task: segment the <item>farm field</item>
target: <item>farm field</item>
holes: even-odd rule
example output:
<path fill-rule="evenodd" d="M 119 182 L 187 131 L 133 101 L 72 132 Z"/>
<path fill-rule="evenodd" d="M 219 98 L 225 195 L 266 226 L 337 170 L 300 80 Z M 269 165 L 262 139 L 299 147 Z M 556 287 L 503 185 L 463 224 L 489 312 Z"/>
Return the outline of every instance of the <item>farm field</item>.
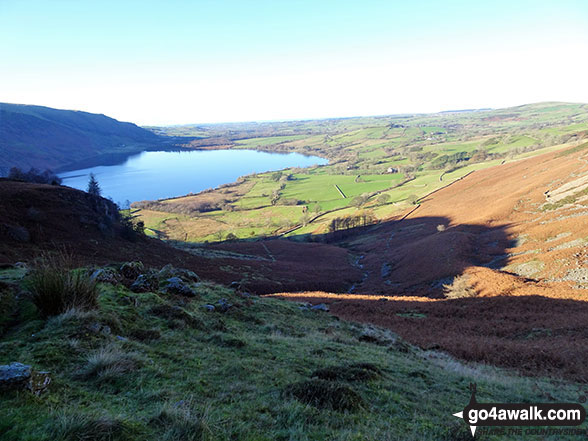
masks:
<path fill-rule="evenodd" d="M 195 195 L 160 201 L 145 201 L 133 204 L 133 215 L 145 223 L 148 234 L 161 238 L 197 243 L 285 236 L 303 240 L 331 232 L 333 220 L 363 216 L 371 222 L 380 221 L 415 206 L 422 197 L 474 171 L 538 154 L 560 147 L 581 143 L 588 133 L 588 115 L 586 104 L 539 103 L 506 109 L 422 115 L 409 115 L 268 123 L 249 123 L 152 128 L 156 133 L 184 137 L 186 148 L 250 148 L 272 152 L 295 152 L 316 155 L 329 159 L 329 165 L 244 176 L 234 183 Z"/>

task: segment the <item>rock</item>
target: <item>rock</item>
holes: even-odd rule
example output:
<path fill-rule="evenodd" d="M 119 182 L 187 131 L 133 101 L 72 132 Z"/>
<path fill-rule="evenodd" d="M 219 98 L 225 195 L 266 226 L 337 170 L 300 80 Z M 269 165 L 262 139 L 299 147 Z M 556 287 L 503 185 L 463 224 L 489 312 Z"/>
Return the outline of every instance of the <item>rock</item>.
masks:
<path fill-rule="evenodd" d="M 310 309 L 315 310 L 328 312 L 329 310 L 328 306 L 324 303 L 322 303 L 318 304 L 313 306 L 312 305 Z"/>
<path fill-rule="evenodd" d="M 14 362 L 7 365 L 0 366 L 0 389 L 27 389 L 36 395 L 39 395 L 46 390 L 51 381 L 50 374 L 49 372 L 39 371 L 32 370 L 31 366 L 16 362 Z"/>
<path fill-rule="evenodd" d="M 175 276 L 176 275 L 176 271 L 174 267 L 170 264 L 168 264 L 161 268 L 161 269 L 158 273 L 158 277 L 162 279 L 167 279 Z"/>
<path fill-rule="evenodd" d="M 130 262 L 125 263 L 120 267 L 119 272 L 125 277 L 129 279 L 135 279 L 144 271 L 144 266 L 142 262 L 138 261 Z"/>
<path fill-rule="evenodd" d="M 229 288 L 237 290 L 241 288 L 241 283 L 237 281 L 234 281 L 230 283 Z"/>
<path fill-rule="evenodd" d="M 215 311 L 215 309 L 216 309 L 214 305 L 208 304 L 204 304 L 206 305 L 202 305 L 202 307 L 209 311 Z"/>
<path fill-rule="evenodd" d="M 31 376 L 31 366 L 16 362 L 14 362 L 7 365 L 0 365 L 0 388 L 6 389 L 7 388 L 13 388 L 26 387 Z"/>
<path fill-rule="evenodd" d="M 103 325 L 97 322 L 95 322 L 87 326 L 87 330 L 95 334 L 101 333 L 104 335 L 110 335 L 111 333 L 111 329 L 108 325 Z"/>
<path fill-rule="evenodd" d="M 185 280 L 195 282 L 199 282 L 200 280 L 199 276 L 194 272 L 190 270 L 184 269 L 181 269 L 177 270 L 180 276 L 181 277 Z"/>
<path fill-rule="evenodd" d="M 185 269 L 179 269 L 175 268 L 170 264 L 168 264 L 161 268 L 157 275 L 159 279 L 167 279 L 175 277 L 179 277 L 186 282 L 199 282 L 199 278 L 197 274 L 192 271 Z"/>
<path fill-rule="evenodd" d="M 120 275 L 116 271 L 111 268 L 99 268 L 92 273 L 90 277 L 98 282 L 103 283 L 107 283 L 115 285 L 121 281 Z"/>
<path fill-rule="evenodd" d="M 218 309 L 222 312 L 227 312 L 233 305 L 223 298 L 224 299 L 220 299 L 217 303 L 218 305 Z"/>
<path fill-rule="evenodd" d="M 162 283 L 162 287 L 165 293 L 172 294 L 177 294 L 189 297 L 193 297 L 197 295 L 180 277 L 171 277 L 166 280 Z"/>
<path fill-rule="evenodd" d="M 137 293 L 140 292 L 152 292 L 158 290 L 158 281 L 152 276 L 145 274 L 140 274 L 132 284 L 129 288 L 132 291 Z"/>

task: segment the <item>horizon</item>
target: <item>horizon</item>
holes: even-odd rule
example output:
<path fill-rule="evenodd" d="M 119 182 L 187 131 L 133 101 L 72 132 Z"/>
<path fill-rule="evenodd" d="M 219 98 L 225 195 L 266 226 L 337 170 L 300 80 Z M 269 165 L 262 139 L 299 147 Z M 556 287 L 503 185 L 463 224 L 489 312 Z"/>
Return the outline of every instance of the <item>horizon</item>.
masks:
<path fill-rule="evenodd" d="M 588 5 L 578 0 L 523 2 L 515 4 L 502 0 L 489 4 L 473 4 L 461 0 L 441 1 L 430 0 L 408 5 L 371 0 L 361 5 L 350 2 L 311 2 L 304 0 L 281 5 L 259 0 L 244 4 L 235 0 L 220 2 L 124 2 L 77 3 L 9 0 L 0 3 L 0 37 L 11 42 L 0 49 L 4 65 L 0 72 L 1 100 L 103 114 L 143 126 L 158 126 L 263 121 L 286 121 L 408 114 L 436 113 L 450 109 L 504 108 L 543 101 L 588 102 L 583 73 L 588 67 L 588 62 L 582 55 L 588 43 Z"/>
<path fill-rule="evenodd" d="M 90 112 L 83 109 L 75 109 L 55 108 L 37 104 L 0 102 L 0 105 L 7 104 L 21 106 L 44 107 L 56 110 L 89 113 L 104 116 L 115 119 L 122 123 L 130 123 L 145 128 L 192 126 L 199 126 L 233 124 L 254 124 L 292 122 L 317 121 L 330 120 L 362 118 L 406 117 L 458 113 L 468 113 L 496 111 L 520 107 L 543 104 L 571 104 L 588 104 L 588 103 L 563 101 L 540 101 L 521 104 L 505 107 L 498 107 L 496 108 L 486 107 L 466 109 L 447 109 L 431 112 L 404 112 L 384 114 L 364 115 L 357 115 L 330 117 L 306 118 L 281 119 L 267 120 L 246 120 L 228 121 L 206 122 L 192 122 L 175 124 L 175 123 L 159 125 L 155 124 L 139 124 L 131 120 L 119 120 L 107 114 Z"/>

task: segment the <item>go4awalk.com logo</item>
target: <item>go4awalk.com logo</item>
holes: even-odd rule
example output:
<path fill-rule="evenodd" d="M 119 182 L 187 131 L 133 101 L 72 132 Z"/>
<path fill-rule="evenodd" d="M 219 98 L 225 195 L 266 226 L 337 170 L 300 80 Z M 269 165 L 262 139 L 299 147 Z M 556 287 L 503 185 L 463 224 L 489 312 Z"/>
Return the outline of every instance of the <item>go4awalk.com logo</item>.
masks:
<path fill-rule="evenodd" d="M 489 427 L 538 426 L 565 426 L 569 427 L 581 425 L 585 421 L 586 415 L 585 409 L 581 404 L 571 403 L 477 403 L 476 398 L 477 384 L 470 384 L 471 397 L 469 404 L 460 412 L 452 414 L 459 418 L 463 418 L 474 436 L 478 427 Z M 534 429 L 523 432 L 529 434 L 543 434 L 540 429 Z M 571 431 L 576 430 L 585 434 L 585 432 L 577 429 L 568 429 L 572 435 Z M 558 429 L 558 433 L 563 433 L 566 429 Z M 556 429 L 549 429 L 549 433 L 553 430 L 555 435 Z"/>

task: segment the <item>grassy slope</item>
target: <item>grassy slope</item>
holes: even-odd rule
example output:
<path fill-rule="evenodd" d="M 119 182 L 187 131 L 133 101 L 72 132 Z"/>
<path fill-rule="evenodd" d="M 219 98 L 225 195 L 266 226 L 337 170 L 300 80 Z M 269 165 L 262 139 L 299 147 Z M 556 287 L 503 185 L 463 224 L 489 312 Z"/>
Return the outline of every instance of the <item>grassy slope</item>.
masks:
<path fill-rule="evenodd" d="M 317 154 L 330 159 L 329 165 L 301 170 L 288 170 L 290 180 L 274 181 L 271 173 L 248 176 L 243 180 L 251 188 L 241 197 L 225 200 L 238 211 L 232 212 L 224 209 L 206 213 L 185 210 L 180 218 L 173 209 L 166 213 L 142 210 L 138 212 L 148 227 L 162 232 L 173 238 L 197 242 L 218 240 L 219 235 L 232 233 L 241 238 L 280 234 L 303 222 L 303 206 L 308 206 L 310 219 L 320 213 L 327 213 L 310 224 L 297 230 L 293 234 L 326 232 L 329 221 L 334 217 L 353 214 L 356 208 L 348 208 L 356 195 L 384 192 L 391 197 L 384 206 L 372 199 L 363 208 L 373 211 L 378 218 L 385 218 L 406 209 L 409 196 L 420 197 L 474 170 L 539 153 L 562 143 L 574 144 L 588 128 L 588 114 L 584 104 L 540 103 L 501 110 L 469 113 L 356 118 L 331 120 L 249 124 L 233 124 L 192 127 L 185 126 L 166 128 L 164 132 L 171 135 L 206 134 L 206 143 L 219 137 L 234 148 L 254 148 L 272 151 Z M 438 167 L 434 162 L 443 156 L 464 152 L 470 153 L 483 150 L 488 154 L 486 159 L 458 163 L 459 169 L 451 172 L 454 165 Z M 279 192 L 277 207 L 269 209 L 273 192 Z M 294 207 L 282 207 L 285 202 L 298 199 L 301 205 Z M 227 133 L 235 133 L 247 139 L 228 140 Z M 399 173 L 385 174 L 388 167 L 399 168 Z M 174 204 L 183 205 L 183 199 L 174 199 Z M 347 197 L 343 198 L 335 186 L 339 187 Z M 162 219 L 175 219 L 162 225 Z M 404 183 L 409 176 L 414 179 Z M 217 194 L 222 199 L 222 189 Z"/>
<path fill-rule="evenodd" d="M 576 401 L 578 387 L 545 379 L 526 379 L 507 372 L 480 366 L 464 365 L 441 354 L 411 348 L 386 330 L 337 320 L 324 312 L 301 310 L 297 304 L 269 298 L 243 298 L 221 286 L 200 283 L 197 288 L 200 298 L 190 301 L 159 293 L 134 294 L 119 286 L 103 285 L 99 311 L 68 314 L 40 321 L 31 305 L 21 303 L 18 320 L 0 340 L 1 362 L 20 361 L 52 372 L 53 382 L 49 392 L 37 398 L 25 392 L 1 394 L 0 438 L 8 441 L 77 439 L 87 432 L 89 440 L 106 439 L 110 429 L 113 439 L 174 440 L 206 439 L 211 440 L 371 440 L 392 439 L 415 440 L 442 440 L 471 439 L 466 426 L 450 414 L 461 410 L 469 400 L 468 383 L 477 381 L 479 402 L 502 402 L 549 401 Z M 340 374 L 356 363 L 368 363 L 382 370 L 382 377 L 367 381 L 335 381 L 339 385 L 354 389 L 365 402 L 359 411 L 339 411 L 308 405 L 283 393 L 290 384 L 309 380 L 316 369 L 337 366 Z M 107 370 L 100 375 L 81 377 L 80 372 L 89 367 L 88 358 L 102 348 L 107 348 L 122 368 Z M 237 305 L 225 313 L 205 311 L 200 305 L 215 302 L 222 297 Z M 142 342 L 134 336 L 145 330 L 160 332 L 160 338 Z M 21 273 L 3 270 L 0 279 L 18 283 Z M 109 335 L 88 331 L 94 323 L 111 327 Z M 373 335 L 375 344 L 359 340 L 364 335 Z M 502 438 L 481 436 L 485 440 Z"/>

